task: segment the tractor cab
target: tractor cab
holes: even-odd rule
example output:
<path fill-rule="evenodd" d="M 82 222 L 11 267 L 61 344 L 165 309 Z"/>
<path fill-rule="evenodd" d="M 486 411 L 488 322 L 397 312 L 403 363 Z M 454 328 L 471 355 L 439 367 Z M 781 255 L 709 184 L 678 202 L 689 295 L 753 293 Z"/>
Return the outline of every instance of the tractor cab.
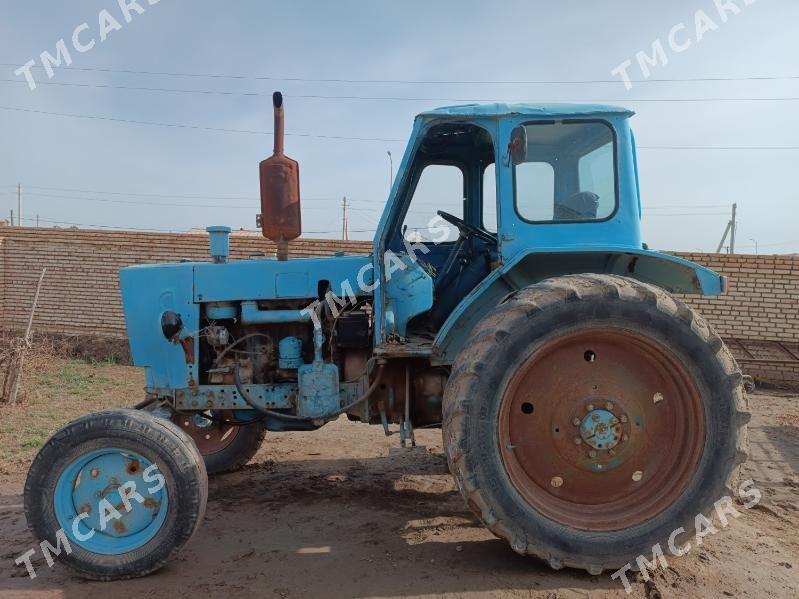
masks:
<path fill-rule="evenodd" d="M 396 255 L 403 265 L 398 276 L 384 260 L 378 260 L 384 283 L 385 326 L 381 340 L 414 339 L 423 347 L 434 340 L 464 299 L 505 265 L 533 252 L 612 246 L 640 251 L 640 212 L 632 134 L 627 124 L 632 112 L 620 108 L 596 106 L 467 105 L 465 106 L 439 109 L 419 116 L 377 237 L 377 256 Z"/>

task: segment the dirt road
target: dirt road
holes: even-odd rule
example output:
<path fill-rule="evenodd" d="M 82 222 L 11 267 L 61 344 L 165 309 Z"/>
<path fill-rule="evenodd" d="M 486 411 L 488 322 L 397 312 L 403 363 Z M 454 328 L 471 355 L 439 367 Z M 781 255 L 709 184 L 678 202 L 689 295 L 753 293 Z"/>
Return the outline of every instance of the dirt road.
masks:
<path fill-rule="evenodd" d="M 212 479 L 205 523 L 177 560 L 160 572 L 145 579 L 116 583 L 88 583 L 71 576 L 63 567 L 48 568 L 41 557 L 35 562 L 39 576 L 33 581 L 12 561 L 35 544 L 27 531 L 20 505 L 24 467 L 10 466 L 0 477 L 0 597 L 333 597 L 626 597 L 621 585 L 606 574 L 596 577 L 570 570 L 553 572 L 541 562 L 516 556 L 503 542 L 493 538 L 465 509 L 447 471 L 442 453 L 440 431 L 420 431 L 418 439 L 423 448 L 399 450 L 397 435 L 386 439 L 381 429 L 340 420 L 315 433 L 271 434 L 253 462 L 241 472 Z M 757 393 L 751 399 L 754 415 L 750 430 L 752 457 L 746 472 L 763 492 L 764 501 L 683 557 L 669 561 L 670 568 L 657 574 L 653 584 L 633 583 L 633 597 L 795 597 L 799 595 L 799 395 Z M 123 377 L 127 392 L 135 370 L 105 366 L 107 378 Z"/>

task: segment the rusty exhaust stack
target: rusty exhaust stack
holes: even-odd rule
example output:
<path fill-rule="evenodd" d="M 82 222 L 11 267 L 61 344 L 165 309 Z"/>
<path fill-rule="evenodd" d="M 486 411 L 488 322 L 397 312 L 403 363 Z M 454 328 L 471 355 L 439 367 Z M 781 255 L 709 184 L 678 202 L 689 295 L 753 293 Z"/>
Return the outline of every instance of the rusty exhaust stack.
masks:
<path fill-rule="evenodd" d="M 261 207 L 260 224 L 264 236 L 277 244 L 277 260 L 288 260 L 288 242 L 301 236 L 301 217 L 299 175 L 299 167 L 297 162 L 284 155 L 284 136 L 285 122 L 282 93 L 276 91 L 273 95 L 274 117 L 274 154 L 260 163 L 260 175 Z"/>

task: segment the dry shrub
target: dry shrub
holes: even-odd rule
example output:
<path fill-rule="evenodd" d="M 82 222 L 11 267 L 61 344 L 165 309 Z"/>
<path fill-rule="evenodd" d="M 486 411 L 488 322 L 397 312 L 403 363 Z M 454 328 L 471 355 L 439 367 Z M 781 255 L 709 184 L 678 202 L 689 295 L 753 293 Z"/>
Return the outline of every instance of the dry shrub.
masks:
<path fill-rule="evenodd" d="M 69 359 L 77 359 L 88 362 L 98 362 L 130 365 L 131 361 L 127 339 L 78 335 L 58 335 L 38 333 L 34 332 L 32 336 L 32 348 L 25 359 L 38 365 L 45 364 L 54 358 Z M 0 356 L 8 348 L 12 348 L 18 335 L 7 331 L 0 331 Z"/>

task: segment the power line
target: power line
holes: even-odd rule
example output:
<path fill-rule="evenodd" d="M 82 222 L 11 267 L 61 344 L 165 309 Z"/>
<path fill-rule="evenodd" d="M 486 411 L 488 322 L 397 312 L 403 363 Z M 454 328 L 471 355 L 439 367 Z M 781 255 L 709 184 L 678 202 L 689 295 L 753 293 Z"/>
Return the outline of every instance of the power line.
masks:
<path fill-rule="evenodd" d="M 47 198 L 140 206 L 221 209 L 233 209 L 252 210 L 257 208 L 256 203 L 245 205 L 208 204 L 160 202 L 154 202 L 100 198 L 31 192 L 26 192 L 27 196 L 35 198 Z M 354 208 L 348 204 L 355 201 L 371 204 L 375 204 L 379 202 L 365 200 L 354 200 L 347 198 L 347 212 L 383 213 L 384 205 L 372 208 Z M 332 205 L 335 200 L 330 200 L 318 198 L 302 198 L 302 202 L 313 200 L 330 202 L 329 207 L 304 206 L 302 210 L 331 210 L 336 208 Z M 429 210 L 420 209 L 419 206 L 432 207 L 442 207 L 442 203 L 437 204 L 417 202 L 408 212 L 428 214 Z M 704 206 L 695 206 L 684 205 L 678 206 L 644 207 L 644 210 L 651 210 L 681 208 L 710 208 L 721 207 L 720 205 Z M 163 194 L 118 194 L 122 195 L 138 195 L 162 197 L 184 197 L 189 198 L 202 196 L 170 196 Z M 0 192 L 0 195 L 14 196 L 18 194 L 11 192 Z M 35 186 L 26 186 L 26 189 L 33 189 Z"/>
<path fill-rule="evenodd" d="M 74 196 L 33 192 L 26 195 L 36 198 L 49 198 L 128 205 L 160 207 L 176 207 L 222 209 L 232 209 L 253 210 L 257 205 L 233 205 L 211 204 L 155 202 Z M 712 216 L 725 215 L 727 212 L 701 212 L 651 213 L 651 211 L 680 209 L 703 210 L 718 208 L 726 208 L 726 205 L 683 205 L 674 205 L 646 206 L 642 209 L 650 216 L 676 217 L 681 216 Z M 348 205 L 346 210 L 372 214 L 384 212 L 385 207 L 381 205 L 373 208 L 353 208 Z M 171 197 L 164 194 L 124 194 L 120 192 L 104 192 L 109 194 L 122 195 L 137 195 L 163 197 Z M 428 214 L 429 210 L 419 208 L 422 204 L 417 203 L 409 212 Z M 328 207 L 303 207 L 303 210 L 330 210 L 334 208 L 332 204 Z M 0 192 L 0 195 L 13 196 L 14 192 Z M 376 203 L 366 200 L 357 201 L 372 204 Z M 178 196 L 190 198 L 203 196 Z M 47 189 L 67 189 L 65 188 L 43 188 Z M 354 200 L 347 199 L 348 204 Z M 37 189 L 42 187 L 29 186 Z M 428 207 L 433 204 L 423 204 Z"/>
<path fill-rule="evenodd" d="M 795 240 L 780 242 L 761 244 L 759 242 L 758 247 L 774 247 L 779 246 L 799 244 L 799 239 Z M 745 244 L 738 247 L 756 247 L 752 244 Z"/>
<path fill-rule="evenodd" d="M 36 189 L 52 191 L 61 191 L 75 193 L 85 193 L 99 195 L 132 196 L 141 197 L 158 197 L 172 199 L 178 199 L 225 200 L 235 200 L 258 201 L 258 198 L 254 196 L 236 196 L 207 194 L 199 195 L 173 194 L 133 192 L 106 191 L 40 186 L 30 185 L 26 185 L 25 189 Z M 337 201 L 337 198 L 302 198 L 303 201 Z M 17 185 L 6 185 L 1 187 L 17 187 Z"/>
<path fill-rule="evenodd" d="M 206 194 L 202 195 L 182 194 L 173 194 L 134 192 L 106 191 L 27 185 L 26 189 L 53 191 L 61 191 L 71 193 L 79 193 L 97 195 L 167 198 L 168 199 L 195 199 L 212 201 L 217 200 L 239 200 L 257 203 L 261 200 L 255 196 L 234 196 Z M 310 197 L 302 197 L 301 202 L 337 202 L 338 198 Z M 77 199 L 69 196 L 46 194 L 34 192 L 33 196 L 57 197 L 68 199 Z M 369 200 L 347 200 L 351 202 L 357 202 L 374 203 Z M 16 189 L 18 185 L 0 185 L 0 187 L 12 187 Z M 197 205 L 192 203 L 179 205 L 190 207 Z M 232 206 L 218 205 L 223 208 Z M 153 205 L 163 205 L 159 203 Z"/>
<path fill-rule="evenodd" d="M 125 123 L 131 124 L 207 131 L 263 135 L 273 135 L 272 131 L 261 131 L 223 128 L 194 125 L 135 120 L 93 115 L 85 115 L 45 111 L 15 107 L 0 106 L 0 110 L 37 114 L 62 117 Z M 287 136 L 336 140 L 370 141 L 389 142 L 401 142 L 405 140 L 393 138 L 376 138 L 322 135 L 299 133 L 286 133 Z"/>
<path fill-rule="evenodd" d="M 725 216 L 729 213 L 723 212 L 696 212 L 694 213 L 661 213 L 649 214 L 648 217 L 679 217 L 692 216 Z"/>
<path fill-rule="evenodd" d="M 669 205 L 647 206 L 642 207 L 645 210 L 659 210 L 663 209 L 670 210 L 677 208 L 703 209 L 720 208 L 727 208 L 727 205 L 723 204 L 705 205 L 699 205 L 684 204 L 680 205 Z"/>
<path fill-rule="evenodd" d="M 152 232 L 175 233 L 181 233 L 181 231 L 176 231 L 172 229 L 146 228 L 140 228 L 125 226 L 90 224 L 55 220 L 43 218 L 39 218 L 38 220 L 45 223 L 78 227 L 108 229 L 123 231 Z M 303 234 L 331 234 L 340 233 L 340 231 L 303 231 Z M 368 230 L 352 230 L 349 232 L 362 233 L 375 233 L 373 228 Z M 37 219 L 24 218 L 23 220 L 27 222 L 37 222 Z"/>
<path fill-rule="evenodd" d="M 198 199 L 204 199 L 211 200 L 216 199 L 247 200 L 258 201 L 257 197 L 216 195 L 164 194 L 148 192 L 131 192 L 88 190 L 83 189 L 26 185 L 24 189 L 39 189 L 101 195 L 130 196 L 151 197 Z M 686 208 L 693 209 L 728 208 L 726 204 L 663 204 L 654 206 L 644 206 L 643 210 L 656 210 L 665 209 L 669 210 Z M 301 202 L 312 201 L 339 202 L 337 198 L 302 198 Z M 374 200 L 354 200 L 348 197 L 346 202 L 360 202 L 370 204 L 376 204 Z M 382 210 L 382 207 L 371 209 L 349 207 L 349 210 L 367 211 Z M 18 184 L 7 184 L 0 187 L 12 188 L 17 189 Z M 438 207 L 441 202 L 423 204 Z M 47 196 L 71 199 L 70 197 L 59 195 L 55 196 Z M 196 204 L 181 204 L 181 206 L 191 207 Z M 9 192 L 0 192 L 9 195 L 17 195 Z M 29 195 L 47 195 L 35 193 Z"/>
<path fill-rule="evenodd" d="M 93 228 L 110 229 L 149 232 L 173 232 L 175 231 L 170 229 L 148 228 L 121 227 L 110 225 L 101 225 L 80 223 L 52 220 L 44 218 L 39 218 L 38 221 L 46 223 L 71 226 Z M 38 219 L 25 218 L 24 221 L 31 222 L 37 222 Z"/>
<path fill-rule="evenodd" d="M 134 205 L 158 207 L 206 208 L 213 209 L 242 209 L 253 210 L 257 208 L 257 204 L 243 205 L 207 204 L 186 203 L 154 202 L 100 198 L 85 197 L 77 196 L 67 196 L 55 194 L 32 193 L 26 192 L 27 197 L 42 198 L 50 198 L 80 201 L 84 201 L 128 205 Z M 317 206 L 303 207 L 304 210 L 327 210 L 328 208 Z M 5 195 L 12 195 L 7 192 L 0 192 Z"/>
<path fill-rule="evenodd" d="M 72 118 L 116 122 L 127 124 L 219 132 L 264 135 L 272 135 L 272 131 L 261 131 L 202 126 L 177 123 L 166 123 L 93 115 L 86 115 L 45 111 L 15 107 L 0 106 L 0 110 L 19 112 L 67 118 Z M 647 150 L 752 150 L 798 150 L 799 146 L 638 146 L 638 149 Z M 394 142 L 404 142 L 407 140 L 396 138 L 362 137 L 337 136 L 300 133 L 286 133 L 287 136 L 335 140 Z"/>
<path fill-rule="evenodd" d="M 291 98 L 331 100 L 352 100 L 385 101 L 432 102 L 492 103 L 499 101 L 495 98 L 435 98 L 413 97 L 339 95 L 337 96 L 316 94 L 286 95 Z M 735 98 L 724 97 L 720 98 L 656 98 L 636 99 L 632 98 L 595 100 L 591 101 L 582 100 L 583 103 L 621 103 L 625 104 L 632 103 L 683 103 L 706 102 L 741 102 L 798 101 L 799 97 L 758 98 Z M 539 100 L 540 103 L 571 103 L 574 101 L 564 100 Z M 510 100 L 506 103 L 525 103 L 521 100 Z"/>
<path fill-rule="evenodd" d="M 698 150 L 717 151 L 715 150 L 746 151 L 752 150 L 759 151 L 768 151 L 795 150 L 799 149 L 799 146 L 636 146 L 640 150 L 684 150 L 689 151 Z"/>
<path fill-rule="evenodd" d="M 129 69 L 117 69 L 101 67 L 61 67 L 63 71 L 96 72 L 173 77 L 269 81 L 309 82 L 318 83 L 375 84 L 453 85 L 467 84 L 472 85 L 551 85 L 592 84 L 618 84 L 622 82 L 616 79 L 570 80 L 475 80 L 471 81 L 457 80 L 421 80 L 399 79 L 369 79 L 290 77 L 269 75 L 216 74 L 154 71 Z M 797 80 L 799 76 L 774 76 L 728 77 L 669 78 L 653 78 L 630 81 L 635 84 L 644 83 L 711 82 L 734 81 L 764 81 Z M 18 68 L 21 64 L 11 63 L 0 63 L 1 66 Z M 42 65 L 37 65 L 33 68 L 42 69 Z"/>
<path fill-rule="evenodd" d="M 231 209 L 254 210 L 258 207 L 256 203 L 245 205 L 206 204 L 186 203 L 154 202 L 87 197 L 81 196 L 68 196 L 57 194 L 51 194 L 32 192 L 26 192 L 27 197 L 40 198 L 48 198 L 78 201 L 84 201 L 125 205 L 159 207 L 203 208 L 208 209 Z M 347 198 L 347 210 L 374 214 L 384 212 L 384 206 L 372 208 L 352 208 L 348 203 L 355 201 L 371 204 L 377 203 L 367 200 L 352 200 Z M 429 214 L 430 210 L 420 210 L 417 206 L 431 206 L 440 207 L 441 204 L 416 203 L 417 208 L 412 208 L 408 212 Z M 315 210 L 324 211 L 336 209 L 330 200 L 331 205 L 326 207 L 318 206 L 302 206 L 303 211 Z M 7 192 L 0 192 L 0 195 L 12 196 L 16 197 L 17 193 Z M 320 201 L 329 201 L 327 200 L 316 199 Z M 303 202 L 309 200 L 302 198 Z"/>
<path fill-rule="evenodd" d="M 110 200 L 95 198 L 56 196 L 44 196 L 47 197 L 83 201 L 104 202 L 117 204 L 150 206 L 157 207 L 165 206 L 174 207 L 204 208 L 225 209 L 243 209 L 252 210 L 255 206 L 232 206 L 210 205 L 184 204 L 156 203 L 118 200 Z M 657 213 L 647 215 L 653 217 L 672 217 L 695 216 L 713 216 L 726 215 L 726 212 L 682 212 L 680 213 Z M 382 213 L 384 208 L 362 209 L 353 209 L 359 212 L 371 213 Z M 304 206 L 303 210 L 330 210 L 337 209 L 331 206 L 330 208 L 316 207 L 308 208 Z M 430 211 L 425 210 L 412 209 L 408 211 L 418 214 L 428 214 Z M 80 225 L 80 223 L 68 223 L 64 222 L 63 224 L 75 224 Z M 353 210 L 351 207 L 347 206 L 347 210 Z M 99 225 L 86 225 L 89 226 L 101 226 Z M 44 219 L 43 222 L 51 222 Z M 331 234 L 336 231 L 330 231 Z"/>
<path fill-rule="evenodd" d="M 95 84 L 48 81 L 41 81 L 36 84 L 41 85 L 135 91 L 144 91 L 149 92 L 252 97 L 272 96 L 271 92 L 238 92 L 234 91 L 147 87 L 104 84 Z M 286 98 L 325 100 L 391 101 L 396 102 L 438 102 L 489 103 L 499 101 L 495 98 L 464 98 L 430 97 L 376 96 L 347 95 L 303 94 L 284 94 Z M 619 103 L 674 103 L 697 102 L 744 102 L 798 101 L 799 97 L 788 97 L 770 98 L 766 97 L 740 98 L 721 97 L 719 98 L 654 98 L 636 99 L 632 98 L 618 99 L 605 99 L 600 102 Z M 0 79 L 1 83 L 12 83 L 28 85 L 26 81 L 13 79 Z M 567 101 L 561 100 L 546 100 L 545 102 L 559 103 Z M 522 102 L 525 100 L 509 100 L 510 103 Z"/>

